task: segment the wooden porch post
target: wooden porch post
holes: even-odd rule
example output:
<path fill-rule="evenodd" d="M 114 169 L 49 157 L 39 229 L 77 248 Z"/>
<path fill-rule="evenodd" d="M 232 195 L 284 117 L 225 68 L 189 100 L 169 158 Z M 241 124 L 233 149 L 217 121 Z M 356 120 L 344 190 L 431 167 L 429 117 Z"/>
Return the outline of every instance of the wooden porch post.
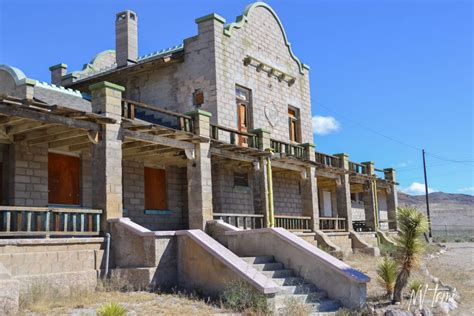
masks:
<path fill-rule="evenodd" d="M 337 206 L 338 214 L 346 219 L 346 231 L 353 230 L 352 223 L 352 208 L 351 201 L 350 182 L 348 170 L 349 170 L 349 165 L 348 154 L 343 153 L 333 155 L 340 159 L 341 164 L 341 168 L 348 172 L 339 176 L 340 178 L 340 183 L 338 183 L 336 188 L 337 192 Z"/>

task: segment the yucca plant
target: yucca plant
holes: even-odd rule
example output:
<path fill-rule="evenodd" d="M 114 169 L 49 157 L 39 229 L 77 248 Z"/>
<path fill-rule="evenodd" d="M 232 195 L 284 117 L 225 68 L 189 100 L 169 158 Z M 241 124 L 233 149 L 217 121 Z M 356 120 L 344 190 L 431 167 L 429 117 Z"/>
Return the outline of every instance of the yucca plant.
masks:
<path fill-rule="evenodd" d="M 379 261 L 377 269 L 378 279 L 379 284 L 385 288 L 387 297 L 391 297 L 392 296 L 397 276 L 398 266 L 395 260 L 391 257 L 385 256 Z"/>
<path fill-rule="evenodd" d="M 396 240 L 397 248 L 397 259 L 400 265 L 400 270 L 397 277 L 394 289 L 393 303 L 397 303 L 401 302 L 403 289 L 406 285 L 411 273 L 412 269 L 417 266 L 420 255 L 423 253 L 425 244 L 421 237 L 423 233 L 428 230 L 428 222 L 425 216 L 415 208 L 411 207 L 400 207 L 398 210 L 398 214 L 397 218 L 399 227 L 399 234 Z"/>
<path fill-rule="evenodd" d="M 101 306 L 97 312 L 97 315 L 102 316 L 122 316 L 126 315 L 127 311 L 125 307 L 120 304 L 114 302 L 110 302 L 105 304 Z"/>
<path fill-rule="evenodd" d="M 421 290 L 423 286 L 423 282 L 421 280 L 415 279 L 410 281 L 409 286 L 410 292 L 414 292 L 416 293 L 420 290 Z"/>

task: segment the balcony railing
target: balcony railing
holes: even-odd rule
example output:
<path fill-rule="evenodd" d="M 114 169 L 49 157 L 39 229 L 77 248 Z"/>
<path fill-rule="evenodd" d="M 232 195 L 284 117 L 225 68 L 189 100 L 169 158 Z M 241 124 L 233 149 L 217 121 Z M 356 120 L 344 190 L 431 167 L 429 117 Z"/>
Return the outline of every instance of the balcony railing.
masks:
<path fill-rule="evenodd" d="M 331 167 L 336 168 L 340 168 L 341 166 L 340 158 L 335 156 L 330 155 L 315 151 L 315 161 L 320 164 Z"/>
<path fill-rule="evenodd" d="M 248 229 L 252 229 L 263 228 L 263 222 L 264 216 L 261 214 L 245 214 L 223 213 L 214 213 L 213 216 L 214 219 L 220 219 L 229 224 L 239 228 Z"/>
<path fill-rule="evenodd" d="M 100 218 L 103 211 L 94 209 L 72 208 L 46 207 L 1 206 L 0 207 L 0 236 L 26 236 L 49 235 L 88 235 L 86 236 L 98 235 L 100 230 Z"/>
<path fill-rule="evenodd" d="M 302 146 L 303 145 L 292 144 L 272 139 L 271 138 L 270 145 L 272 149 L 273 149 L 274 153 L 278 153 L 284 155 L 295 157 L 300 159 L 304 159 L 308 158 L 307 151 L 306 147 Z"/>
<path fill-rule="evenodd" d="M 122 117 L 130 119 L 139 119 L 148 122 L 152 124 L 159 125 L 183 131 L 193 133 L 194 131 L 192 117 L 172 111 L 163 109 L 143 103 L 125 99 L 122 99 Z"/>
<path fill-rule="evenodd" d="M 353 162 L 349 162 L 349 170 L 356 173 L 361 174 L 367 174 L 367 168 L 365 165 Z"/>
<path fill-rule="evenodd" d="M 311 217 L 301 216 L 276 215 L 275 216 L 275 223 L 276 227 L 281 227 L 291 231 L 311 231 Z"/>
<path fill-rule="evenodd" d="M 251 133 L 245 132 L 230 128 L 226 127 L 220 125 L 210 124 L 210 136 L 212 140 L 220 141 L 228 143 L 233 145 L 237 145 L 243 147 L 257 148 L 259 147 L 257 135 Z"/>
<path fill-rule="evenodd" d="M 320 230 L 325 231 L 335 232 L 346 231 L 347 229 L 346 218 L 326 217 L 321 217 L 319 218 L 320 222 Z"/>

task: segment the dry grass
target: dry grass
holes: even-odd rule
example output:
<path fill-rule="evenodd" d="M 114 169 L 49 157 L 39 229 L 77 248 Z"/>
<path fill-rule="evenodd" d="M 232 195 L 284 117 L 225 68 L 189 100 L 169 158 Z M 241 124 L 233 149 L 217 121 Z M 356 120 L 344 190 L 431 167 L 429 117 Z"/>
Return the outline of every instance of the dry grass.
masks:
<path fill-rule="evenodd" d="M 19 315 L 25 315 L 33 313 L 36 315 L 42 315 L 95 314 L 104 304 L 112 302 L 120 303 L 123 306 L 130 312 L 137 315 L 209 315 L 226 312 L 225 310 L 217 306 L 196 297 L 179 293 L 171 294 L 154 293 L 142 291 L 130 292 L 126 292 L 122 290 L 117 290 L 116 286 L 123 288 L 118 282 L 99 285 L 96 291 L 89 290 L 82 288 L 72 288 L 67 294 L 63 294 L 57 289 L 45 283 L 38 283 L 34 284 L 27 290 L 21 294 L 21 303 Z"/>
<path fill-rule="evenodd" d="M 308 316 L 312 314 L 312 308 L 308 305 L 295 298 L 289 298 L 285 300 L 285 306 L 281 311 L 281 315 L 284 316 Z"/>

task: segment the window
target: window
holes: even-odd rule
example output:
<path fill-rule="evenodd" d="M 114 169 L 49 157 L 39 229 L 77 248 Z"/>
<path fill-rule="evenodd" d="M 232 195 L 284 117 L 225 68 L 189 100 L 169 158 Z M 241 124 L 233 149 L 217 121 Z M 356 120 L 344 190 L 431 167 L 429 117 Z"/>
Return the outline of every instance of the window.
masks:
<path fill-rule="evenodd" d="M 248 132 L 249 128 L 249 119 L 250 97 L 250 90 L 237 86 L 236 87 L 236 94 L 237 116 L 237 127 L 239 131 L 244 132 Z M 248 147 L 248 137 L 239 134 L 238 141 L 238 146 Z"/>
<path fill-rule="evenodd" d="M 55 204 L 80 205 L 80 158 L 78 157 L 71 156 L 54 153 L 48 153 L 48 204 Z"/>
<path fill-rule="evenodd" d="M 203 89 L 196 89 L 193 94 L 193 105 L 197 107 L 201 107 L 204 102 L 204 94 L 202 90 Z"/>
<path fill-rule="evenodd" d="M 290 141 L 295 142 L 300 142 L 300 128 L 299 111 L 295 108 L 289 107 L 288 110 L 289 133 L 289 137 Z"/>
<path fill-rule="evenodd" d="M 246 173 L 236 173 L 238 172 L 234 173 L 234 187 L 249 187 L 248 176 L 248 174 Z"/>
<path fill-rule="evenodd" d="M 150 210 L 163 210 L 167 209 L 167 201 L 166 178 L 166 173 L 164 169 L 160 169 L 152 168 L 145 167 L 144 171 L 145 187 L 145 209 Z"/>

